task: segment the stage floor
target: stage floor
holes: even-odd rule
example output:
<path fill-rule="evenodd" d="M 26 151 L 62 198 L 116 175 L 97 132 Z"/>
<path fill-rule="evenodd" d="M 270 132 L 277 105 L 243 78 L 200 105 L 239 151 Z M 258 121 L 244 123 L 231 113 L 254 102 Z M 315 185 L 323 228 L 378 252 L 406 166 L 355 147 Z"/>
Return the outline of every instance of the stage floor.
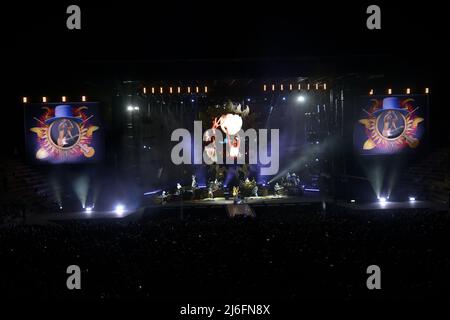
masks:
<path fill-rule="evenodd" d="M 73 212 L 57 212 L 35 215 L 27 218 L 27 224 L 44 224 L 50 222 L 58 222 L 79 220 L 92 221 L 96 220 L 100 221 L 108 219 L 113 220 L 127 220 L 132 221 L 139 220 L 146 208 L 169 210 L 180 208 L 194 208 L 217 207 L 224 207 L 234 203 L 233 199 L 218 198 L 208 199 L 186 201 L 170 202 L 163 204 L 145 204 L 134 210 L 128 210 L 119 215 L 114 211 L 93 211 L 89 213 L 85 211 Z M 315 194 L 311 195 L 305 195 L 300 197 L 292 196 L 277 196 L 251 197 L 245 198 L 245 203 L 251 206 L 290 206 L 301 205 L 305 206 L 314 205 L 319 205 L 326 200 Z"/>
<path fill-rule="evenodd" d="M 248 197 L 242 199 L 246 204 L 253 205 L 276 205 L 299 204 L 305 204 L 320 203 L 328 200 L 316 195 L 292 196 L 276 196 L 270 195 L 272 196 Z M 167 208 L 184 206 L 185 207 L 194 207 L 217 206 L 224 206 L 235 203 L 233 199 L 226 199 L 222 197 L 215 198 L 207 198 L 199 200 L 192 200 L 184 201 L 170 202 L 163 204 L 151 204 L 145 207 L 163 207 Z"/>
<path fill-rule="evenodd" d="M 268 206 L 287 207 L 286 210 L 291 206 L 308 206 L 324 208 L 328 208 L 334 206 L 345 208 L 359 212 L 372 212 L 387 210 L 403 210 L 426 209 L 437 211 L 449 211 L 448 206 L 444 203 L 424 201 L 387 202 L 385 203 L 376 202 L 370 203 L 352 203 L 341 201 L 334 202 L 330 199 L 321 197 L 320 195 L 307 195 L 301 196 L 276 196 L 254 197 L 245 198 L 243 202 L 251 207 Z M 32 216 L 27 218 L 27 224 L 44 224 L 50 222 L 57 222 L 81 220 L 91 221 L 118 220 L 139 221 L 143 216 L 146 209 L 152 209 L 173 210 L 179 208 L 197 208 L 224 207 L 234 203 L 233 199 L 218 198 L 213 199 L 207 199 L 173 202 L 157 205 L 144 205 L 134 210 L 129 210 L 119 214 L 114 211 L 93 211 L 89 213 L 85 211 L 75 212 L 59 212 Z"/>
<path fill-rule="evenodd" d="M 33 216 L 27 217 L 26 224 L 41 224 L 51 222 L 69 221 L 78 220 L 120 220 L 131 216 L 140 211 L 139 209 L 135 210 L 131 210 L 118 214 L 114 211 L 93 211 L 89 213 L 85 211 L 75 212 L 57 212 L 45 214 L 38 214 Z"/>
<path fill-rule="evenodd" d="M 425 209 L 429 209 L 437 211 L 448 211 L 448 206 L 444 203 L 428 201 L 415 201 L 394 202 L 387 202 L 383 203 L 379 202 L 363 203 L 338 202 L 337 205 L 346 208 L 359 211 L 389 210 L 402 210 Z"/>

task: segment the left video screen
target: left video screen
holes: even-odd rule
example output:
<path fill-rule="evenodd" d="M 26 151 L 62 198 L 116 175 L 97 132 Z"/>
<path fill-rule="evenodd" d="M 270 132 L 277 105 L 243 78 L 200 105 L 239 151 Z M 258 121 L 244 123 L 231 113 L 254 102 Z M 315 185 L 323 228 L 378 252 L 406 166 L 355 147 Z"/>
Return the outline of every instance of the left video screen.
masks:
<path fill-rule="evenodd" d="M 60 164 L 65 163 L 73 163 L 96 162 L 102 160 L 104 151 L 104 141 L 103 128 L 99 103 L 95 102 L 80 102 L 78 103 L 42 103 L 26 104 L 24 107 L 26 148 L 30 159 L 36 163 Z"/>

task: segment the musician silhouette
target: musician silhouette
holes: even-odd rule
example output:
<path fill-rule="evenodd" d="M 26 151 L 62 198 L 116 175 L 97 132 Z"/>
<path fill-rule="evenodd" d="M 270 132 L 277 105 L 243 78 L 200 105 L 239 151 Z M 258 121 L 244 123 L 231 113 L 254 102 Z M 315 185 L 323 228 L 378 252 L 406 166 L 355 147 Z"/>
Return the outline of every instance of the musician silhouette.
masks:
<path fill-rule="evenodd" d="M 82 123 L 82 118 L 73 116 L 72 107 L 69 105 L 59 105 L 55 107 L 55 116 L 46 120 L 45 119 L 45 123 L 51 126 L 51 138 L 53 142 L 59 147 L 64 148 L 70 147 L 76 143 L 78 139 L 80 133 L 80 129 L 79 124 Z"/>
<path fill-rule="evenodd" d="M 399 118 L 398 117 L 395 111 L 390 110 L 385 113 L 383 120 L 383 126 L 382 135 L 389 138 L 393 136 L 398 132 L 397 128 L 402 128 L 403 126 L 398 127 Z"/>
<path fill-rule="evenodd" d="M 390 139 L 396 138 L 402 134 L 405 127 L 405 122 L 404 117 L 409 112 L 405 109 L 401 108 L 400 103 L 397 97 L 389 97 L 383 99 L 382 108 L 374 112 L 375 116 L 379 117 L 378 125 L 377 126 L 379 131 L 383 137 Z"/>
<path fill-rule="evenodd" d="M 74 126 L 71 121 L 67 119 L 62 119 L 58 125 L 58 137 L 57 142 L 58 146 L 64 147 L 65 146 L 69 144 L 74 137 L 72 133 Z"/>

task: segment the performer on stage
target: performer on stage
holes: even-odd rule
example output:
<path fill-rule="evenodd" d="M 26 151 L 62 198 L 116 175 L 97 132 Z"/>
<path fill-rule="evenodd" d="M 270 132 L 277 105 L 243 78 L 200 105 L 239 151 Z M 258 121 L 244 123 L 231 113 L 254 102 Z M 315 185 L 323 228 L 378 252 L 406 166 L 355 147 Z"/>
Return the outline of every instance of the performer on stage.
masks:
<path fill-rule="evenodd" d="M 177 187 L 176 195 L 181 195 L 183 190 L 182 191 L 182 187 L 180 183 L 177 183 L 176 189 Z"/>
<path fill-rule="evenodd" d="M 192 190 L 195 190 L 196 189 L 198 185 L 196 181 L 196 176 L 194 175 L 191 176 L 192 180 L 191 185 Z"/>
<path fill-rule="evenodd" d="M 280 196 L 281 194 L 281 192 L 284 188 L 277 183 L 279 182 L 277 182 L 274 187 L 274 191 L 276 196 Z"/>

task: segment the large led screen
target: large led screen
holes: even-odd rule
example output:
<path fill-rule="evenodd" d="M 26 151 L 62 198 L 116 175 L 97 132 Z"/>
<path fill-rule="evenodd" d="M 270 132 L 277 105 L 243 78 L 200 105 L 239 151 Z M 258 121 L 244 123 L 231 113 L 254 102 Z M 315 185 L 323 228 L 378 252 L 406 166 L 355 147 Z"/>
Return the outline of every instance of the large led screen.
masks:
<path fill-rule="evenodd" d="M 103 137 L 99 106 L 96 102 L 81 102 L 79 103 L 53 103 L 29 104 L 25 105 L 25 117 L 26 143 L 29 155 L 35 161 L 42 163 L 73 163 L 94 162 L 100 160 L 103 154 Z"/>
<path fill-rule="evenodd" d="M 427 95 L 418 95 L 396 96 L 388 95 L 390 96 L 372 96 L 362 97 L 358 106 L 358 118 L 354 128 L 354 147 L 356 152 L 363 155 L 384 155 L 411 152 L 418 150 L 424 143 L 424 136 L 426 124 L 428 101 Z"/>

